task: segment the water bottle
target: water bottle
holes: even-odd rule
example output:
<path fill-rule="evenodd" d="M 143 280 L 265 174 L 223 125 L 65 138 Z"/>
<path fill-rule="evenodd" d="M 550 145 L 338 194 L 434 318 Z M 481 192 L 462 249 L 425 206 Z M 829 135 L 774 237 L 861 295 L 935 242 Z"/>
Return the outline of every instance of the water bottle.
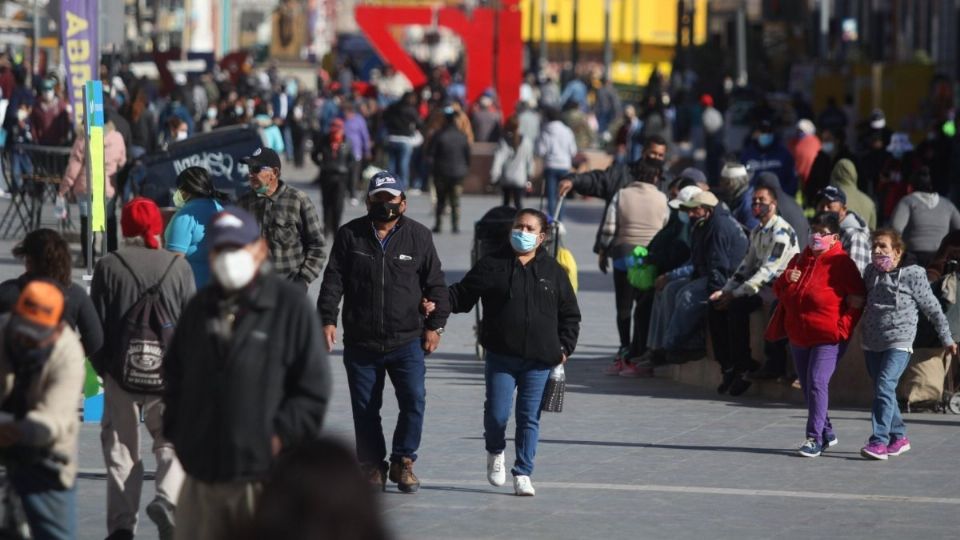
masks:
<path fill-rule="evenodd" d="M 67 211 L 66 202 L 65 198 L 61 195 L 57 195 L 56 200 L 55 198 L 54 215 L 55 219 L 62 221 L 67 218 Z"/>
<path fill-rule="evenodd" d="M 542 404 L 541 410 L 545 412 L 562 412 L 565 389 L 565 373 L 563 364 L 560 364 L 551 369 Z"/>

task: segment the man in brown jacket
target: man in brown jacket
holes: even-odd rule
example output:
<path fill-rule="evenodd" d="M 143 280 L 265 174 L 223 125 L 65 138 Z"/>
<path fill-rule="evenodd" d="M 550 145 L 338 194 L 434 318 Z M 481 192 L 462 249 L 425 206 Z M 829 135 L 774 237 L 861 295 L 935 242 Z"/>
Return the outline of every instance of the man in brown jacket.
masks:
<path fill-rule="evenodd" d="M 7 469 L 10 484 L 21 498 L 26 516 L 34 538 L 71 539 L 76 537 L 76 508 L 74 484 L 77 470 L 77 444 L 79 424 L 76 409 L 84 378 L 84 351 L 78 336 L 63 321 L 64 296 L 58 285 L 50 281 L 37 280 L 26 285 L 10 315 L 0 318 L 0 449 L 0 459 Z"/>

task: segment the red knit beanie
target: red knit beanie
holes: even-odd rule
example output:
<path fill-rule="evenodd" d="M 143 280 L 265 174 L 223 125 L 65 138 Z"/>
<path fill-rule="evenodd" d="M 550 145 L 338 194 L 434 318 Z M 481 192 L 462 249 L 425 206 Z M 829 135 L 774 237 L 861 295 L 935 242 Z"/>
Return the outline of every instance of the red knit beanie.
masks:
<path fill-rule="evenodd" d="M 150 199 L 143 197 L 136 197 L 124 206 L 121 217 L 121 225 L 123 237 L 142 237 L 147 247 L 157 250 L 160 246 L 157 237 L 161 234 L 163 225 L 161 214 L 157 205 Z"/>

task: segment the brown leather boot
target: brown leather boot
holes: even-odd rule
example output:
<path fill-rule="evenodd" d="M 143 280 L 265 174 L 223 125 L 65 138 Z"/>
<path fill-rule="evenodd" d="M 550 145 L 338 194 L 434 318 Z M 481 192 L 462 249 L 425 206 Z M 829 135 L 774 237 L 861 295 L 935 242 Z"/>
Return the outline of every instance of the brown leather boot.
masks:
<path fill-rule="evenodd" d="M 420 486 L 419 480 L 413 471 L 413 460 L 407 457 L 403 457 L 400 463 L 393 462 L 390 466 L 389 477 L 391 481 L 397 483 L 399 490 L 405 493 L 414 493 L 418 491 Z"/>
<path fill-rule="evenodd" d="M 364 464 L 360 467 L 372 488 L 385 491 L 387 466 L 386 463 L 379 463 L 377 464 Z"/>

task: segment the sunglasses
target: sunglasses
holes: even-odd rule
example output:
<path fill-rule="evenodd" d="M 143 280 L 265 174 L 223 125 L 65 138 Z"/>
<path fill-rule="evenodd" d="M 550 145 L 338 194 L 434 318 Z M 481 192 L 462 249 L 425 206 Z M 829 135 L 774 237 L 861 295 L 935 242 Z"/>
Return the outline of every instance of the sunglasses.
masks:
<path fill-rule="evenodd" d="M 248 169 L 250 173 L 255 175 L 262 171 L 263 170 L 268 168 L 269 167 L 258 165 L 254 165 L 256 166 L 249 166 Z"/>

